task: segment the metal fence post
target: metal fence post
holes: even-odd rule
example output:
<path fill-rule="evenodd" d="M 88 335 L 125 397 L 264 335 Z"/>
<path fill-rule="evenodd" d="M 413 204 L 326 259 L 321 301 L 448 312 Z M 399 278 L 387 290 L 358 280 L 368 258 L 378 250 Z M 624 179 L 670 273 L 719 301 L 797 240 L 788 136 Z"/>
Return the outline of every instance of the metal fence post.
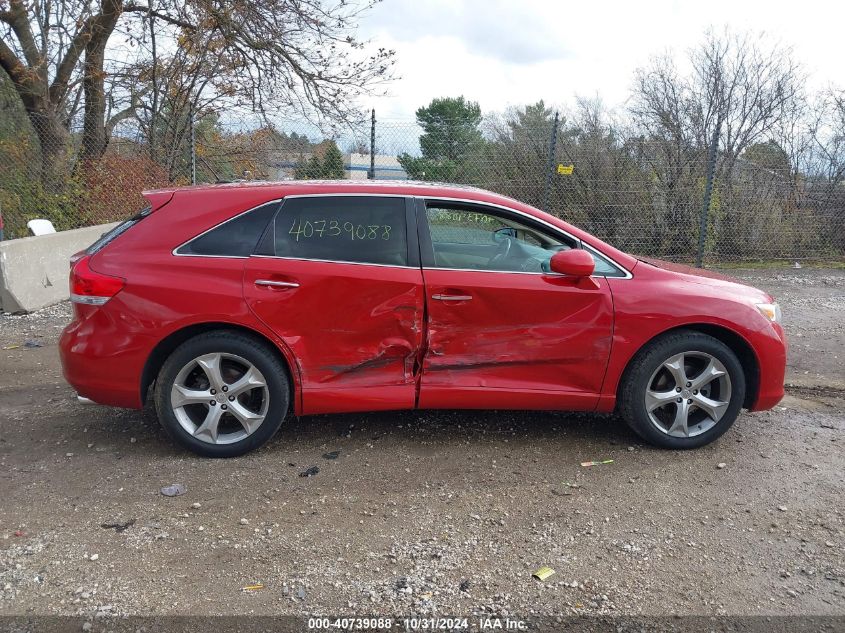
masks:
<path fill-rule="evenodd" d="M 706 172 L 706 178 L 703 202 L 700 216 L 699 235 L 695 266 L 699 268 L 703 267 L 703 261 L 705 246 L 709 213 L 711 204 L 713 183 L 715 172 L 721 124 L 721 120 L 718 120 L 711 142 L 708 153 Z"/>
<path fill-rule="evenodd" d="M 370 147 L 370 168 L 368 174 L 368 179 L 375 179 L 375 146 L 376 124 L 375 109 L 372 109 L 371 114 L 371 124 Z"/>
<path fill-rule="evenodd" d="M 556 110 L 553 124 L 549 146 L 549 150 L 546 174 L 546 179 L 543 197 L 543 209 L 549 213 L 552 180 L 554 171 L 554 164 L 556 144 L 559 121 L 559 114 Z"/>
<path fill-rule="evenodd" d="M 189 109 L 190 123 L 190 141 L 191 163 L 191 184 L 196 185 L 196 148 L 195 125 L 193 108 Z"/>

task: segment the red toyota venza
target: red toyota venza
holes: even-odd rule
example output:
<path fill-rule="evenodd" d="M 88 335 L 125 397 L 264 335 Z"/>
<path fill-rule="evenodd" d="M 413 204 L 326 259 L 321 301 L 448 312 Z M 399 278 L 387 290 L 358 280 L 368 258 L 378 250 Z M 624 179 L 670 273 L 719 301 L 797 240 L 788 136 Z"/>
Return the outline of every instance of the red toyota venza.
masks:
<path fill-rule="evenodd" d="M 712 442 L 731 426 L 741 411 L 772 408 L 783 397 L 786 345 L 778 304 L 764 292 L 703 271 L 630 256 L 555 217 L 520 202 L 478 189 L 407 182 L 343 182 L 244 183 L 147 192 L 148 207 L 73 258 L 70 280 L 74 317 L 59 341 L 64 373 L 81 398 L 106 405 L 140 409 L 151 395 L 162 424 L 177 442 L 202 456 L 238 456 L 269 441 L 288 415 L 404 409 L 514 409 L 618 412 L 643 439 L 666 448 L 693 448 Z"/>

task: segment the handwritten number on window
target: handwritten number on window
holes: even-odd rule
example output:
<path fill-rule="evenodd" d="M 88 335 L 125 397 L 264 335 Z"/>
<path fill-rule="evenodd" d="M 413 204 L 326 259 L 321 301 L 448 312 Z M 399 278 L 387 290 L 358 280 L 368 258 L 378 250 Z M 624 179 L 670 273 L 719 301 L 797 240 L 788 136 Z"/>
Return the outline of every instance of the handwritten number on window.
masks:
<path fill-rule="evenodd" d="M 302 239 L 333 237 L 341 237 L 353 240 L 374 240 L 378 239 L 389 240 L 392 229 L 392 225 L 371 225 L 355 224 L 347 221 L 341 225 L 337 219 L 323 219 L 311 221 L 304 221 L 300 218 L 294 218 L 289 233 L 297 243 Z"/>

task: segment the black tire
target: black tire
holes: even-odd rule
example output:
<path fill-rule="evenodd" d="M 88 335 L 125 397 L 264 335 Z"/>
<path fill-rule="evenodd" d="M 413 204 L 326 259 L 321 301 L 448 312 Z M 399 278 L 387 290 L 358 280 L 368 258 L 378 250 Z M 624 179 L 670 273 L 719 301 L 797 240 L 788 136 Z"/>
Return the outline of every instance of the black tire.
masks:
<path fill-rule="evenodd" d="M 690 330 L 679 330 L 656 339 L 640 350 L 627 368 L 620 384 L 618 410 L 631 428 L 644 440 L 659 447 L 671 449 L 694 449 L 713 442 L 730 428 L 740 413 L 745 398 L 746 384 L 742 366 L 735 353 L 721 341 L 703 333 Z M 722 416 L 711 428 L 691 437 L 676 437 L 660 430 L 650 417 L 646 405 L 646 393 L 652 378 L 665 361 L 678 354 L 700 352 L 715 357 L 724 367 L 730 380 L 730 398 Z"/>
<path fill-rule="evenodd" d="M 288 412 L 290 399 L 290 380 L 286 368 L 276 352 L 257 337 L 230 330 L 218 330 L 199 335 L 186 341 L 174 350 L 164 363 L 156 379 L 154 401 L 159 420 L 169 435 L 182 446 L 199 455 L 206 457 L 233 457 L 242 455 L 261 446 L 271 439 L 280 427 Z M 193 360 L 207 354 L 226 354 L 246 360 L 261 372 L 266 382 L 268 399 L 264 419 L 257 428 L 243 439 L 226 444 L 215 444 L 196 438 L 181 425 L 171 404 L 171 391 L 175 381 L 181 370 Z"/>

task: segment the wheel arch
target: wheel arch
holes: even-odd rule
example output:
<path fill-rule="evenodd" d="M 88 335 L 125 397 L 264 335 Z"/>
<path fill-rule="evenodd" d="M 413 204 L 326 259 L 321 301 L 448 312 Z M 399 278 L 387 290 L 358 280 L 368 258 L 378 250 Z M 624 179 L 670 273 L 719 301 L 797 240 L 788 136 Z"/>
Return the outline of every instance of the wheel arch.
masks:
<path fill-rule="evenodd" d="M 181 344 L 194 337 L 211 331 L 228 330 L 245 334 L 267 345 L 277 356 L 282 363 L 287 372 L 291 391 L 290 400 L 294 407 L 295 411 L 299 411 L 299 402 L 297 398 L 299 391 L 299 385 L 298 374 L 294 371 L 296 367 L 294 359 L 274 341 L 263 333 L 247 326 L 226 322 L 202 322 L 188 325 L 174 331 L 158 342 L 149 355 L 146 361 L 141 375 L 140 394 L 142 403 L 146 402 L 149 391 L 164 363 L 173 351 Z"/>
<path fill-rule="evenodd" d="M 743 408 L 750 408 L 757 400 L 760 382 L 760 369 L 759 360 L 751 345 L 743 336 L 727 327 L 711 323 L 691 323 L 676 326 L 655 335 L 642 344 L 627 362 L 617 385 L 616 394 L 618 403 L 620 391 L 623 387 L 628 371 L 640 354 L 656 341 L 668 335 L 685 330 L 703 333 L 713 337 L 728 346 L 736 355 L 743 369 L 746 385 L 745 399 L 743 403 Z"/>

